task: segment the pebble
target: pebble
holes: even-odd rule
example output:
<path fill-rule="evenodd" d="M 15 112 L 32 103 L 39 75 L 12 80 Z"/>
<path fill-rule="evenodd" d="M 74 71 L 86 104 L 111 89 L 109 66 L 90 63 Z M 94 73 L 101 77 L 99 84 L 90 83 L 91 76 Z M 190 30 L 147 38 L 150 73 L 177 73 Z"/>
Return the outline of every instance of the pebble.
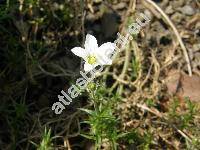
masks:
<path fill-rule="evenodd" d="M 166 14 L 173 14 L 174 12 L 174 10 L 172 6 L 170 4 L 166 9 L 166 11 L 165 9 Z"/>
<path fill-rule="evenodd" d="M 86 20 L 88 20 L 92 21 L 96 20 L 96 18 L 94 14 L 90 13 L 89 12 L 86 16 Z"/>
<path fill-rule="evenodd" d="M 172 5 L 174 9 L 177 8 L 179 8 L 183 6 L 185 2 L 185 0 L 177 0 L 175 1 L 171 1 L 171 4 L 169 5 Z"/>
<path fill-rule="evenodd" d="M 149 10 L 145 9 L 144 13 L 151 21 L 153 19 L 153 15 L 152 14 Z"/>
<path fill-rule="evenodd" d="M 177 22 L 175 23 L 180 23 L 181 21 L 184 17 L 184 15 L 178 12 L 175 12 L 171 17 L 172 21 Z"/>
<path fill-rule="evenodd" d="M 194 52 L 200 51 L 200 44 L 194 44 L 193 47 Z"/>
<path fill-rule="evenodd" d="M 193 9 L 192 6 L 188 5 L 186 5 L 180 9 L 181 12 L 186 15 L 194 15 L 195 13 L 194 7 Z"/>
<path fill-rule="evenodd" d="M 94 0 L 93 2 L 97 4 L 101 3 L 103 1 L 101 0 Z"/>

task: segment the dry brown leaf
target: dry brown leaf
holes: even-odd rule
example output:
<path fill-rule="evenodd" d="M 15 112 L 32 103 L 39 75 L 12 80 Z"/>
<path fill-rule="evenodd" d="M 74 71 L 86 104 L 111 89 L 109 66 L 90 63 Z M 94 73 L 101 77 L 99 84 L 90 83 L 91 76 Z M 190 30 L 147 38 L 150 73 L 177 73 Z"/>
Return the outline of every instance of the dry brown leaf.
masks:
<path fill-rule="evenodd" d="M 168 91 L 169 94 L 177 96 L 182 99 L 186 98 L 186 97 L 190 99 L 191 101 L 196 102 L 200 102 L 200 77 L 196 75 L 189 76 L 186 74 L 177 70 L 173 70 L 169 72 L 167 77 L 165 81 L 166 85 L 167 85 Z"/>

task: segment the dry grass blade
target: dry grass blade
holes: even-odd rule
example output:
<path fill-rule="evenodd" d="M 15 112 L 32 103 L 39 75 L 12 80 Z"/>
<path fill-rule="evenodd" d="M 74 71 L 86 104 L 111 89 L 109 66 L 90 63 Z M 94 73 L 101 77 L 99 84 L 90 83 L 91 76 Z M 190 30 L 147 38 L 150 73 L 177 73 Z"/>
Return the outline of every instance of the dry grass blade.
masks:
<path fill-rule="evenodd" d="M 165 13 L 156 3 L 151 0 L 144 0 L 147 2 L 152 6 L 160 13 L 170 26 L 174 32 L 174 34 L 175 34 L 180 45 L 183 51 L 184 56 L 187 63 L 188 71 L 188 72 L 191 77 L 192 73 L 191 65 L 188 53 L 186 48 L 179 33 L 178 32 L 178 31 L 175 26 L 170 19 Z"/>

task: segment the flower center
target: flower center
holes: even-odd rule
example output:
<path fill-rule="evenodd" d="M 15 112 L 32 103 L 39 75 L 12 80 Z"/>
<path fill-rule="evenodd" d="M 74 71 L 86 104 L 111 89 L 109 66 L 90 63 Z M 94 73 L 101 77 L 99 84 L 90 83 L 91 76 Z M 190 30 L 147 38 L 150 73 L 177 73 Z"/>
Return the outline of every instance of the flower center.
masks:
<path fill-rule="evenodd" d="M 97 61 L 96 57 L 93 55 L 89 55 L 87 58 L 87 62 L 92 65 L 96 63 Z"/>

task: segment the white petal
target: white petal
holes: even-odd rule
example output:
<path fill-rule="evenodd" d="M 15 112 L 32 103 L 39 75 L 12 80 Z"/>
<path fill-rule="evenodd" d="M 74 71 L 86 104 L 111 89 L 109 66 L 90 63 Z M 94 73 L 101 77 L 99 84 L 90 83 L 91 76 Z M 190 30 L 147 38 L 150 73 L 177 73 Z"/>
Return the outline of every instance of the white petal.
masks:
<path fill-rule="evenodd" d="M 106 64 L 104 65 L 111 65 L 112 64 L 112 60 L 108 58 L 106 61 Z"/>
<path fill-rule="evenodd" d="M 105 65 L 111 65 L 112 64 L 112 60 L 106 56 L 104 57 L 99 58 L 98 56 L 98 64 Z"/>
<path fill-rule="evenodd" d="M 98 51 L 96 51 L 98 59 L 98 63 L 102 65 L 111 65 L 112 63 L 111 57 L 113 52 L 114 52 L 115 46 L 115 44 L 110 42 L 109 42 L 102 44 L 98 49 Z"/>
<path fill-rule="evenodd" d="M 76 47 L 70 50 L 76 55 L 83 58 L 86 58 L 87 54 L 87 51 L 84 49 L 80 47 Z"/>
<path fill-rule="evenodd" d="M 87 72 L 91 71 L 93 69 L 98 65 L 96 64 L 92 65 L 87 63 L 86 61 L 84 65 L 84 70 Z"/>
<path fill-rule="evenodd" d="M 108 57 L 115 49 L 115 44 L 110 42 L 109 42 L 102 44 L 98 49 L 97 53 L 100 54 L 100 55 L 105 57 L 106 55 Z"/>
<path fill-rule="evenodd" d="M 98 47 L 97 41 L 95 37 L 89 34 L 87 34 L 86 37 L 85 45 L 84 45 L 86 50 L 89 52 L 91 52 L 99 48 Z"/>

